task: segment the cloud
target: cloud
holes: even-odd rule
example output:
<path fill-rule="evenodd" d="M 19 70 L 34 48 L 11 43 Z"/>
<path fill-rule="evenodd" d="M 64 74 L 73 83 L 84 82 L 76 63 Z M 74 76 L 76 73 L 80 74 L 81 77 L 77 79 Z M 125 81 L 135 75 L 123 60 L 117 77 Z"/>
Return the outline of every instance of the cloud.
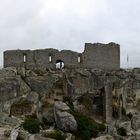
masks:
<path fill-rule="evenodd" d="M 1 16 L 0 25 L 0 58 L 2 61 L 2 51 L 9 49 L 32 49 L 47 48 L 70 49 L 81 52 L 83 51 L 85 42 L 101 42 L 106 43 L 115 41 L 121 45 L 121 63 L 122 67 L 127 67 L 126 59 L 128 54 L 130 59 L 129 60 L 130 66 L 140 66 L 139 60 L 140 58 L 139 54 L 140 52 L 139 46 L 140 26 L 140 22 L 138 13 L 140 13 L 139 5 L 140 1 L 138 0 L 101 0 L 36 0 L 11 0 L 0 0 L 0 18 Z"/>

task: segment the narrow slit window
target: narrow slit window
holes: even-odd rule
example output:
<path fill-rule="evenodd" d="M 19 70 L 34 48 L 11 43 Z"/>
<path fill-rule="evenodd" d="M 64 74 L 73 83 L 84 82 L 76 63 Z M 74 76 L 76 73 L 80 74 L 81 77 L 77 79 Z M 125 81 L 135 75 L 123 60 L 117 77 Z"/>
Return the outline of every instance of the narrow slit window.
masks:
<path fill-rule="evenodd" d="M 81 58 L 82 57 L 78 56 L 78 63 L 81 63 Z"/>
<path fill-rule="evenodd" d="M 23 62 L 26 63 L 27 61 L 27 55 L 25 53 L 23 56 Z"/>
<path fill-rule="evenodd" d="M 52 56 L 50 54 L 49 59 L 50 64 L 52 61 Z"/>

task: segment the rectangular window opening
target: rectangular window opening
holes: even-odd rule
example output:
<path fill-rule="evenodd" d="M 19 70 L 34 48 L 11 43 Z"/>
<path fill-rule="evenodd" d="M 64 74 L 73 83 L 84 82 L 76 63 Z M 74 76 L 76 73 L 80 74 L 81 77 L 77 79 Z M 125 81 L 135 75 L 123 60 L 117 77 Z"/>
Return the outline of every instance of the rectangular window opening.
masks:
<path fill-rule="evenodd" d="M 78 56 L 78 63 L 81 63 L 81 58 L 82 57 Z"/>
<path fill-rule="evenodd" d="M 27 55 L 25 53 L 23 56 L 23 62 L 26 63 L 27 61 Z"/>
<path fill-rule="evenodd" d="M 49 56 L 49 61 L 51 64 L 52 60 L 52 56 Z"/>

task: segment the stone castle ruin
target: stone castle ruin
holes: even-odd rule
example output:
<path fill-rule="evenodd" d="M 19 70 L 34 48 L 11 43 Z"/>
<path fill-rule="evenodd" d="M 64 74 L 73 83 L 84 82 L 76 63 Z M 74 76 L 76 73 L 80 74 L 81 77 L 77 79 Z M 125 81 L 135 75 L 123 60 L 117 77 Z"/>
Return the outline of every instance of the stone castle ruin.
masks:
<path fill-rule="evenodd" d="M 95 69 L 112 70 L 116 70 L 120 69 L 120 48 L 118 44 L 112 43 L 107 44 L 95 43 L 96 44 L 87 43 L 85 44 L 85 49 L 83 53 L 80 53 L 69 50 L 64 50 L 60 51 L 56 49 L 50 49 L 30 50 L 9 50 L 4 52 L 4 67 L 18 67 L 16 68 L 24 67 L 27 69 L 44 69 L 42 70 L 51 69 L 56 69 L 57 62 L 61 65 L 58 67 L 62 68 L 63 67 L 72 69 L 73 68 Z"/>
<path fill-rule="evenodd" d="M 65 134 L 75 132 L 78 128 L 78 124 L 79 124 L 72 111 L 82 114 L 91 120 L 98 122 L 103 125 L 100 125 L 101 129 L 103 128 L 104 124 L 107 126 L 105 131 L 99 131 L 99 136 L 102 135 L 111 134 L 116 139 L 127 139 L 140 140 L 140 68 L 128 69 L 120 69 L 120 48 L 118 44 L 112 43 L 106 44 L 96 43 L 94 44 L 86 43 L 83 53 L 79 53 L 68 50 L 59 51 L 55 49 L 29 50 L 9 50 L 4 52 L 4 68 L 0 70 L 0 122 L 1 126 L 0 132 L 4 135 L 3 139 L 7 139 L 7 132 L 15 133 L 15 127 L 19 135 L 19 140 L 21 135 L 21 140 L 24 133 L 26 134 L 28 138 L 33 135 L 28 134 L 23 128 L 18 128 L 21 126 L 21 119 L 25 119 L 31 116 L 35 116 L 40 120 L 42 125 L 44 118 L 47 125 L 44 130 L 42 129 L 38 135 L 46 139 L 48 125 L 52 128 L 55 126 Z M 123 137 L 117 133 L 118 128 L 123 128 L 127 131 L 127 136 Z M 59 64 L 59 69 L 57 70 L 57 64 Z M 84 132 L 88 133 L 87 128 Z M 96 126 L 95 129 L 99 127 Z"/>
<path fill-rule="evenodd" d="M 63 97 L 70 97 L 74 100 L 76 100 L 80 103 L 86 102 L 86 106 L 92 108 L 90 112 L 91 115 L 109 122 L 112 120 L 112 114 L 113 110 L 112 103 L 113 99 L 112 94 L 113 86 L 115 82 L 112 83 L 112 80 L 108 79 L 111 78 L 104 74 L 100 74 L 100 70 L 103 71 L 118 71 L 120 68 L 120 45 L 113 43 L 106 44 L 96 43 L 94 44 L 88 43 L 85 44 L 85 49 L 83 53 L 74 52 L 69 50 L 65 50 L 59 51 L 55 49 L 30 50 L 8 50 L 4 52 L 4 68 L 10 67 L 14 67 L 17 69 L 13 71 L 17 71 L 23 69 L 25 70 L 25 74 L 26 75 L 22 74 L 20 82 L 16 82 L 20 85 L 21 81 L 31 89 L 31 91 L 35 92 L 40 95 L 46 95 L 47 102 L 51 102 L 57 100 L 63 101 Z M 10 93 L 12 97 L 10 98 L 20 95 L 20 91 L 13 95 L 13 90 L 10 90 L 14 88 L 16 93 L 18 87 L 12 84 L 10 89 L 5 89 L 5 95 Z M 60 69 L 64 67 L 64 71 L 55 71 L 58 63 L 60 64 L 59 67 Z M 35 70 L 44 70 L 45 74 L 39 73 Z M 17 76 L 12 76 L 17 78 L 15 81 L 19 78 L 17 73 Z M 1 98 L 5 100 L 5 96 Z M 3 87 L 0 91 L 1 92 L 3 91 Z M 7 80 L 5 84 L 7 87 Z M 81 109 L 86 111 L 88 109 Z M 97 74 L 95 73 L 97 69 Z"/>

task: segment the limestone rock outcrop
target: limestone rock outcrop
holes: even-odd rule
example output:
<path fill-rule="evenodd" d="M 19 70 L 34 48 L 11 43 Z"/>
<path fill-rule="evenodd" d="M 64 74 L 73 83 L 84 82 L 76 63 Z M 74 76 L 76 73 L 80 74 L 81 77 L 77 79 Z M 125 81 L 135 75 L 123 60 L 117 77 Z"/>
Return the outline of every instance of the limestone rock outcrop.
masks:
<path fill-rule="evenodd" d="M 77 123 L 74 117 L 70 114 L 71 113 L 65 112 L 69 110 L 69 108 L 65 103 L 59 102 L 55 102 L 54 112 L 56 124 L 58 128 L 64 131 L 69 132 L 75 132 L 77 129 Z"/>
<path fill-rule="evenodd" d="M 94 139 L 93 137 L 92 140 L 115 140 L 112 136 L 108 135 L 104 135 L 106 136 L 101 136 L 97 138 Z"/>
<path fill-rule="evenodd" d="M 72 114 L 71 115 L 69 109 L 73 109 L 95 120 L 95 121 L 104 122 L 112 126 L 111 130 L 108 128 L 106 133 L 112 135 L 118 132 L 113 132 L 113 129 L 122 128 L 126 129 L 127 135 L 124 139 L 129 137 L 135 137 L 135 139 L 139 139 L 140 119 L 140 69 L 125 70 L 111 71 L 106 72 L 102 70 L 88 69 L 74 69 L 50 70 L 41 73 L 34 71 L 25 70 L 21 72 L 14 68 L 8 68 L 0 70 L 0 125 L 8 125 L 14 127 L 17 123 L 21 123 L 21 120 L 27 117 L 33 116 L 37 117 L 41 121 L 46 120 L 48 124 L 55 125 L 61 130 L 65 132 L 75 132 L 78 128 L 77 122 Z M 106 139 L 106 136 L 103 136 L 102 139 Z M 123 137 L 118 135 L 117 135 L 117 137 Z M 115 123 L 119 121 L 119 124 Z"/>
<path fill-rule="evenodd" d="M 140 116 L 139 115 L 135 115 L 132 119 L 132 127 L 135 131 L 136 130 L 140 129 Z"/>

